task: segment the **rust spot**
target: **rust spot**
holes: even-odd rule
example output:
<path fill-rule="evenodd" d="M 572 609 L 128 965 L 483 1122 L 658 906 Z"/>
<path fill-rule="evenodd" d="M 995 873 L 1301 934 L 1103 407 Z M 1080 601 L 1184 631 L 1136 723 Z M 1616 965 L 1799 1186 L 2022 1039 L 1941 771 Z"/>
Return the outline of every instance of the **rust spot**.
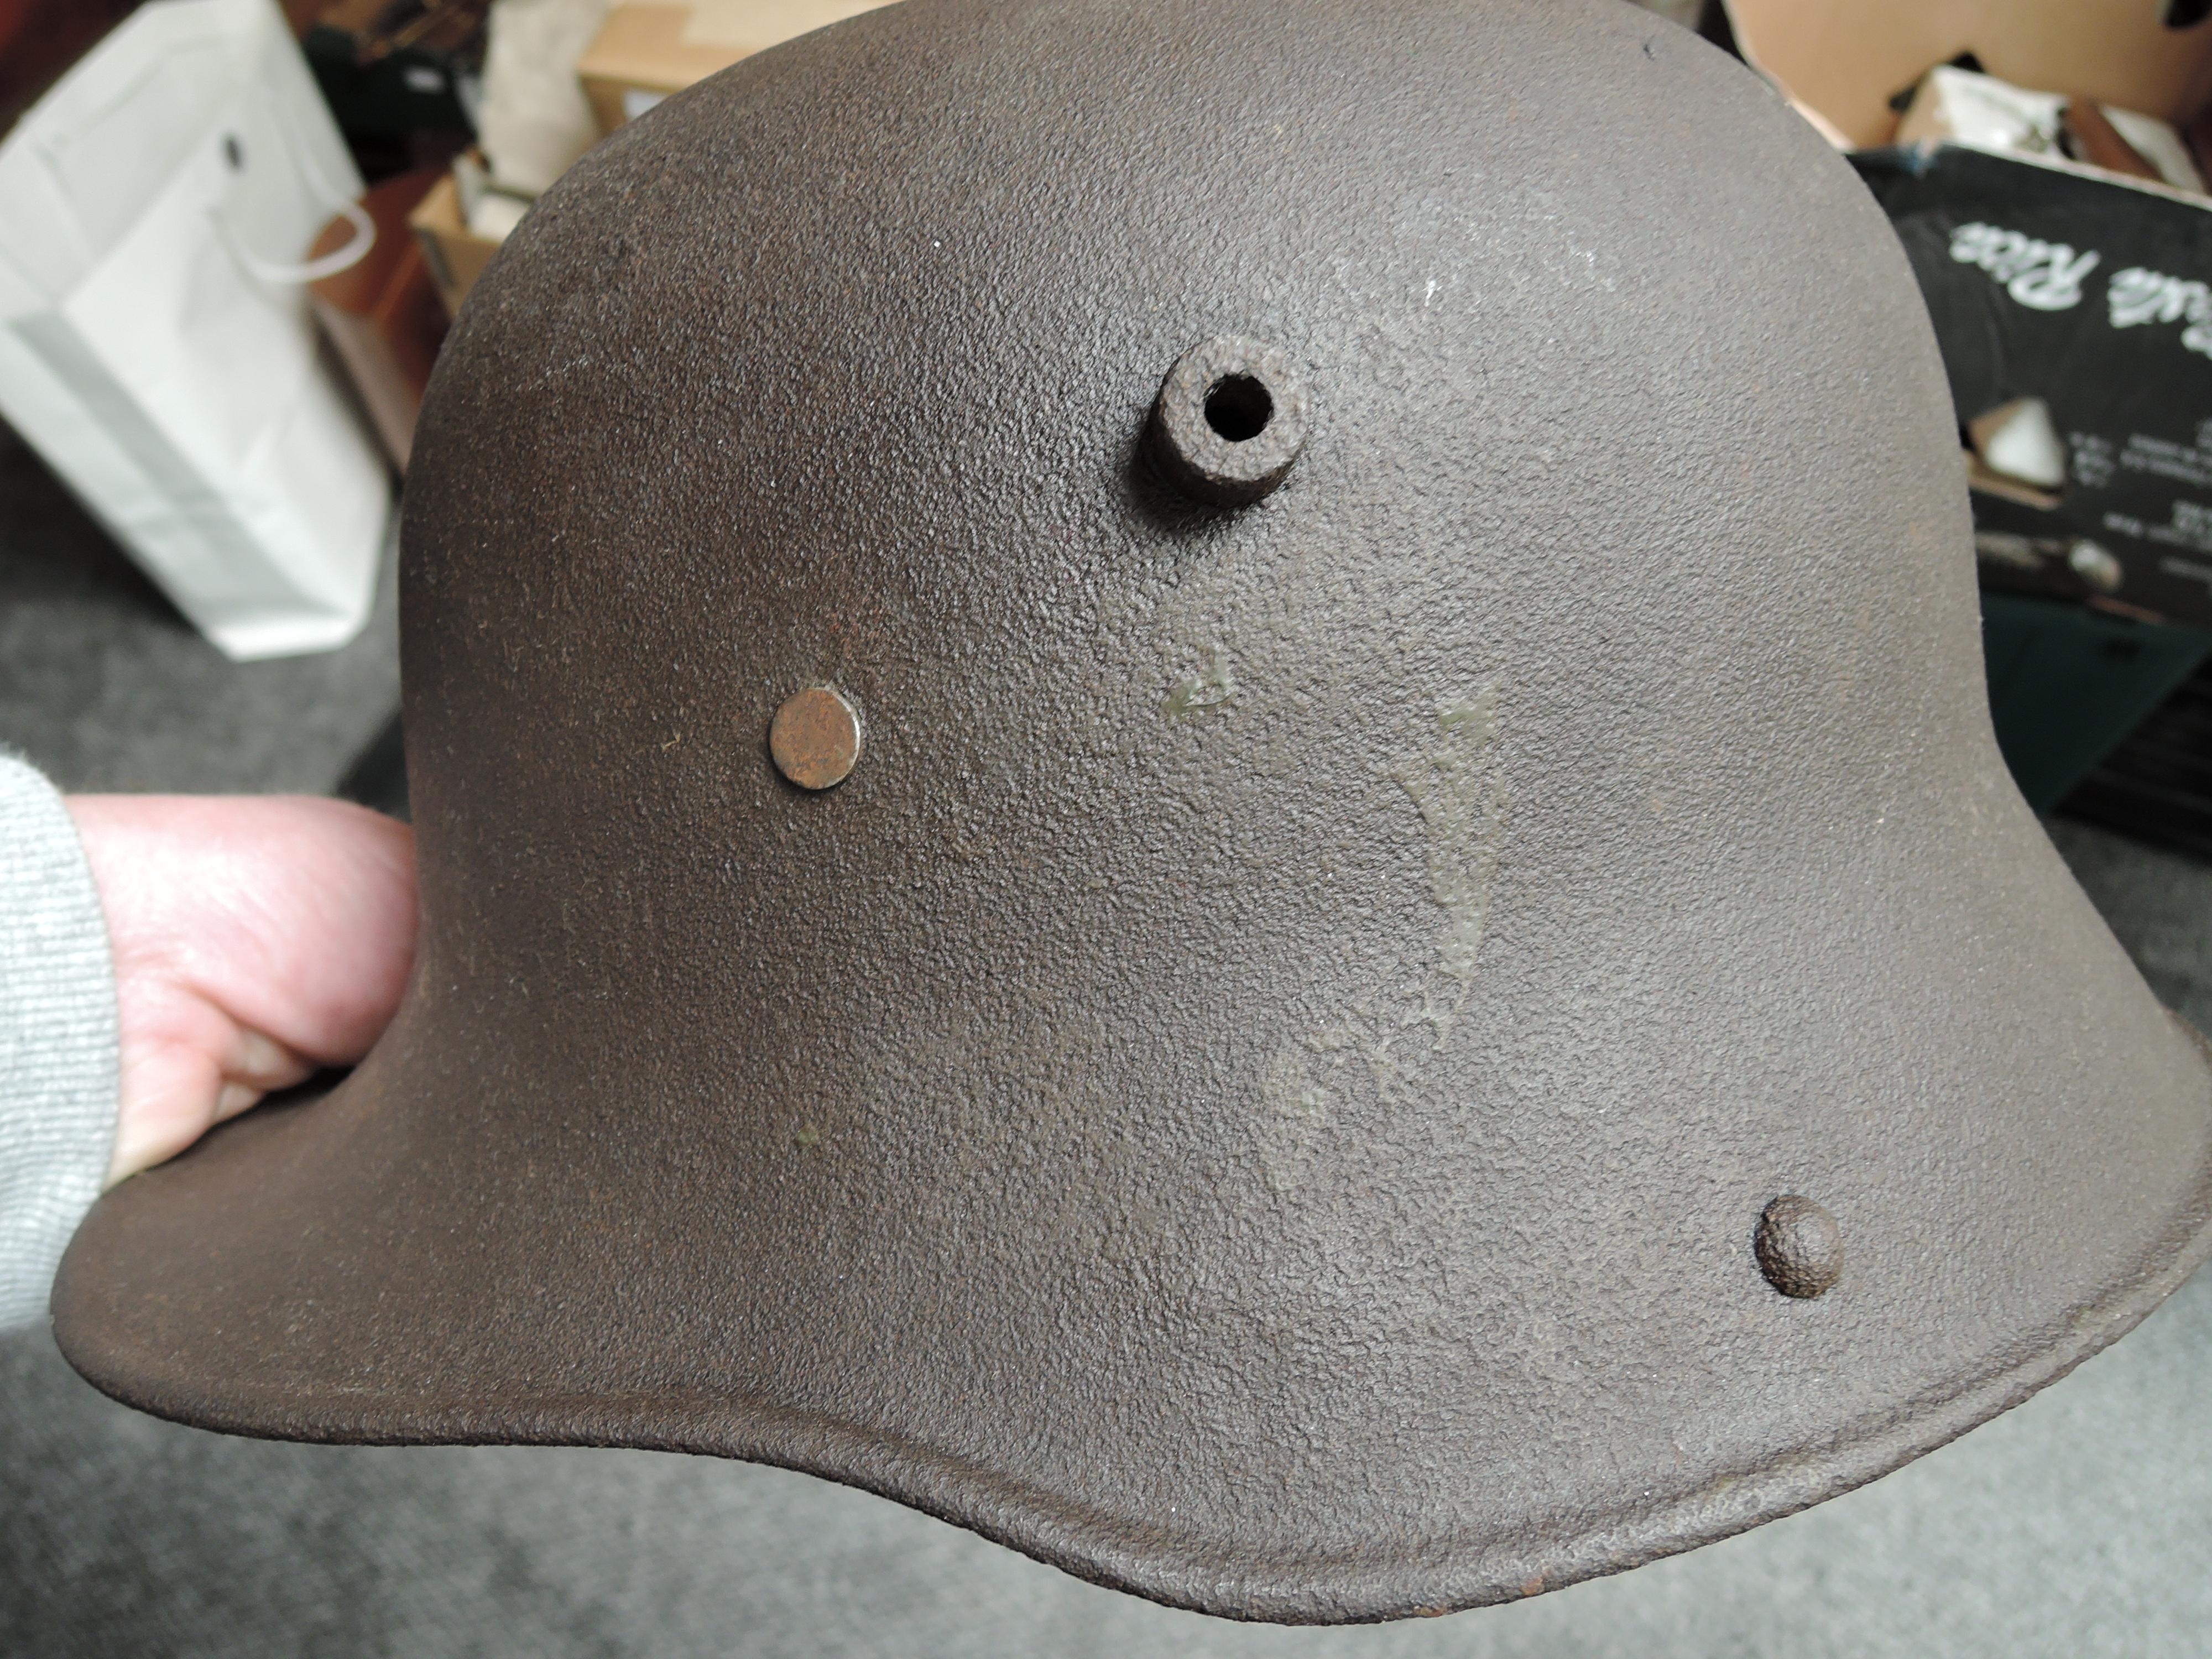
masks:
<path fill-rule="evenodd" d="M 775 714 L 769 732 L 770 753 L 779 770 L 792 782 L 808 790 L 824 790 L 842 781 L 851 773 L 860 756 L 863 735 L 858 713 L 841 693 L 829 686 L 815 686 L 801 690 L 786 700 Z"/>
<path fill-rule="evenodd" d="M 1532 1597 L 1543 1592 L 1545 1586 L 1544 1574 L 1540 1573 L 1523 1581 L 1520 1588 L 1523 1597 Z"/>

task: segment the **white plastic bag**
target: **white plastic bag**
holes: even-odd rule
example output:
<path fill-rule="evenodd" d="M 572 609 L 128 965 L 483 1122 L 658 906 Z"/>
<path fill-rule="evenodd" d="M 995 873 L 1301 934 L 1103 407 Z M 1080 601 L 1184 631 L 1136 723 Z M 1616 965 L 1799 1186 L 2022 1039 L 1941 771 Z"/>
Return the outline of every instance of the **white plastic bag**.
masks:
<path fill-rule="evenodd" d="M 368 221 L 355 209 L 353 243 L 333 259 L 298 263 L 324 224 L 361 192 L 361 179 L 274 0 L 155 0 L 134 13 L 32 109 L 0 149 L 0 410 L 203 632 L 234 659 L 331 649 L 355 635 L 368 617 L 392 489 L 385 461 L 323 358 L 304 282 L 365 252 Z"/>
<path fill-rule="evenodd" d="M 489 161 L 492 182 L 501 189 L 530 198 L 544 191 L 600 137 L 595 117 L 577 76 L 577 63 L 605 21 L 609 0 L 494 0 L 488 13 L 483 105 L 478 123 L 479 143 Z"/>

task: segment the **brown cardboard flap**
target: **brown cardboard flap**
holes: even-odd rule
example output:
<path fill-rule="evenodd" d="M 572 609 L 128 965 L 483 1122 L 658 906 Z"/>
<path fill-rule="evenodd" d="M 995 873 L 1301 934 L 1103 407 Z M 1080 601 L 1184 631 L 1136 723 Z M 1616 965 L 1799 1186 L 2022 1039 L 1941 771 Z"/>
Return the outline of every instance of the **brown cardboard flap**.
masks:
<path fill-rule="evenodd" d="M 413 240 L 409 233 L 409 215 L 439 181 L 442 168 L 422 168 L 389 179 L 368 189 L 360 199 L 374 228 L 374 241 L 367 254 L 352 265 L 312 284 L 316 296 L 344 310 L 366 316 L 375 310 L 407 258 Z M 343 247 L 352 233 L 348 222 L 341 216 L 330 220 L 313 246 L 308 257 L 318 259 Z"/>
<path fill-rule="evenodd" d="M 702 43 L 685 38 L 692 11 L 689 5 L 618 5 L 608 13 L 606 22 L 577 64 L 579 76 L 664 93 L 680 89 L 735 62 L 757 48 L 719 42 Z"/>
<path fill-rule="evenodd" d="M 881 6 L 887 0 L 697 0 L 689 4 L 617 4 L 576 67 L 602 131 L 611 132 L 637 112 L 626 105 L 625 93 L 664 95 L 682 89 L 758 51 Z"/>
<path fill-rule="evenodd" d="M 693 0 L 684 38 L 690 43 L 736 48 L 748 54 L 878 7 L 886 0 Z"/>
<path fill-rule="evenodd" d="M 1888 143 L 1897 118 L 1888 100 L 1932 67 L 1971 52 L 1988 73 L 2021 87 L 2088 98 L 2185 124 L 2212 95 L 2212 20 L 2184 30 L 2166 29 L 2156 0 L 2121 6 L 2081 3 L 2079 0 L 1723 0 L 1739 46 L 1749 63 L 1861 147 Z"/>
<path fill-rule="evenodd" d="M 449 313 L 456 313 L 463 300 L 498 251 L 500 244 L 473 234 L 466 226 L 456 183 L 450 172 L 438 180 L 408 218 L 419 240 L 434 282 Z"/>

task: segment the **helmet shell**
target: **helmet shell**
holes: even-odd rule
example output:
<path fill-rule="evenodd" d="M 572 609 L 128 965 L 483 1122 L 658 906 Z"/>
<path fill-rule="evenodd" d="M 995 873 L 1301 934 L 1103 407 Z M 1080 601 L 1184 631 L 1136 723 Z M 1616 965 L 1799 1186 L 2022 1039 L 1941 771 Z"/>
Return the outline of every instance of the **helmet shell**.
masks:
<path fill-rule="evenodd" d="M 1607 0 L 908 1 L 746 61 L 617 132 L 539 202 L 469 302 L 424 408 L 405 515 L 404 672 L 425 928 L 404 1009 L 368 1060 L 320 1103 L 256 1113 L 103 1200 L 69 1256 L 56 1301 L 64 1351 L 101 1388 L 161 1414 L 235 1431 L 317 1439 L 645 1445 L 767 1460 L 870 1487 L 1105 1583 L 1217 1613 L 1301 1622 L 1373 1619 L 1521 1596 L 1729 1534 L 1875 1476 L 2017 1401 L 2129 1327 L 2206 1255 L 2212 1087 L 2197 1042 L 2152 998 L 2006 778 L 1986 715 L 1966 501 L 1940 361 L 1904 257 L 1850 170 L 1757 78 L 1689 34 Z M 1196 501 L 1158 475 L 1144 435 L 1170 369 L 1217 337 L 1276 352 L 1302 387 L 1303 449 L 1277 488 L 1239 507 Z M 835 788 L 792 787 L 766 741 L 786 698 L 827 685 L 858 711 L 866 745 Z M 1780 1294 L 1763 1237 L 1834 1268 L 1821 1294 Z M 1784 1195 L 1828 1216 L 1829 1235 L 1766 1218 Z"/>

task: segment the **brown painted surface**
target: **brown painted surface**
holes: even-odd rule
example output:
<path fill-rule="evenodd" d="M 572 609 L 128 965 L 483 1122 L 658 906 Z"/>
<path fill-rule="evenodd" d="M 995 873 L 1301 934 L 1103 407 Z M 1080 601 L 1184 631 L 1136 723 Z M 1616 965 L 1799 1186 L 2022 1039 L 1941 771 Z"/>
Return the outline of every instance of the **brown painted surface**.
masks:
<path fill-rule="evenodd" d="M 1985 713 L 1967 512 L 1941 362 L 1903 255 L 1850 170 L 1749 73 L 1681 32 L 1613 3 L 911 3 L 751 58 L 616 134 L 542 200 L 470 300 L 430 387 L 410 483 L 404 573 L 406 715 L 426 926 L 416 976 L 393 1030 L 333 1096 L 243 1118 L 101 1201 L 64 1264 L 56 1328 L 72 1362 L 118 1398 L 189 1423 L 295 1438 L 644 1445 L 768 1460 L 883 1492 L 1097 1580 L 1219 1614 L 1307 1622 L 1388 1617 L 1527 1595 L 1725 1535 L 1868 1480 L 2022 1398 L 2126 1329 L 2206 1255 L 2212 1085 L 2197 1044 L 2145 989 L 2007 780 Z M 1296 467 L 1251 507 L 1201 507 L 1158 479 L 1141 435 L 1170 368 L 1217 336 L 1261 342 L 1297 366 L 1311 416 Z M 834 684 L 866 713 L 866 757 L 836 789 L 789 787 L 762 736 L 793 689 Z M 1841 1276 L 1817 1298 L 1777 1293 L 1754 1240 L 1783 1194 L 1815 1200 L 1839 1230 Z"/>

